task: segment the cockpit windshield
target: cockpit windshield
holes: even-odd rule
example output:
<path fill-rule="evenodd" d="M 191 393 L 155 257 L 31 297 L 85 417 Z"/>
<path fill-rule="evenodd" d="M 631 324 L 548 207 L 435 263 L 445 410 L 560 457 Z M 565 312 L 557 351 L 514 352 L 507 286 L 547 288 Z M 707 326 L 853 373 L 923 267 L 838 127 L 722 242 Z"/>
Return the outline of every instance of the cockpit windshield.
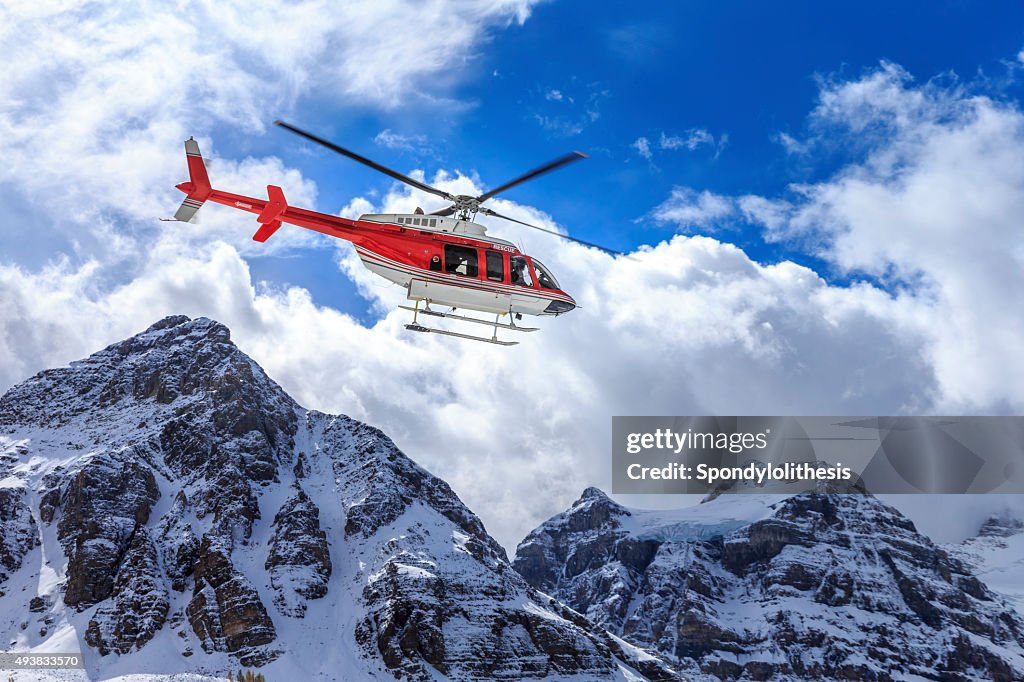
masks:
<path fill-rule="evenodd" d="M 537 276 L 539 286 L 548 289 L 560 289 L 558 282 L 547 268 L 537 260 L 533 258 L 532 262 Z"/>

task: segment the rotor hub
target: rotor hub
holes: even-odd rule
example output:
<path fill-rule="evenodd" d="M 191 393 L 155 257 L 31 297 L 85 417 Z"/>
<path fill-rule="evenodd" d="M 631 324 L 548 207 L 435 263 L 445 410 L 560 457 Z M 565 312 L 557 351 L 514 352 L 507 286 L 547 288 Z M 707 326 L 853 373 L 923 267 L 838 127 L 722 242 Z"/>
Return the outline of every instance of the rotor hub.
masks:
<path fill-rule="evenodd" d="M 466 195 L 458 195 L 453 198 L 453 208 L 458 218 L 464 220 L 471 220 L 474 215 L 480 210 L 480 202 L 477 197 Z"/>

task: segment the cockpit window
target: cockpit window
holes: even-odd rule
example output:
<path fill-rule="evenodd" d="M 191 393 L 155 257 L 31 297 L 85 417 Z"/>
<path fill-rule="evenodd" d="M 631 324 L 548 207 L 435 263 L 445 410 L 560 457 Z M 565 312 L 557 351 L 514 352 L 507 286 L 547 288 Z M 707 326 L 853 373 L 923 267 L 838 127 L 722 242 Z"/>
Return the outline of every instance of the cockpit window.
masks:
<path fill-rule="evenodd" d="M 510 257 L 511 284 L 528 287 L 534 286 L 532 280 L 526 259 L 522 256 L 514 255 Z"/>
<path fill-rule="evenodd" d="M 560 286 L 551 273 L 544 265 L 535 259 L 534 258 L 533 264 L 537 277 L 539 286 L 548 289 L 560 289 Z"/>

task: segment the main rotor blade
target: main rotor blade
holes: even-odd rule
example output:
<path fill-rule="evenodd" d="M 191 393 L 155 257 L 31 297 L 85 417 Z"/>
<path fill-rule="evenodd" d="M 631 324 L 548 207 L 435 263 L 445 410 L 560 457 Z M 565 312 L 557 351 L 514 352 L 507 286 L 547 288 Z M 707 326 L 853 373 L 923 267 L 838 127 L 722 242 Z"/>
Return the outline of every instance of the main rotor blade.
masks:
<path fill-rule="evenodd" d="M 482 202 L 510 188 L 556 169 L 573 162 L 586 158 L 587 156 L 578 151 L 574 151 L 537 168 L 481 195 L 477 199 L 478 202 Z"/>
<path fill-rule="evenodd" d="M 511 221 L 561 238 L 570 241 L 576 242 L 587 246 L 592 247 L 613 255 L 623 256 L 627 258 L 633 258 L 622 252 L 587 241 L 573 237 L 551 230 L 530 224 L 498 213 L 486 207 L 480 207 L 479 211 L 486 215 Z"/>
<path fill-rule="evenodd" d="M 429 215 L 445 216 L 449 216 L 455 213 L 456 209 L 454 205 L 453 205 L 446 208 L 431 212 Z"/>
<path fill-rule="evenodd" d="M 408 184 L 421 190 L 441 197 L 454 202 L 454 197 L 448 193 L 395 171 L 347 149 L 295 127 L 278 119 L 274 124 L 283 128 L 376 170 L 404 183 Z"/>

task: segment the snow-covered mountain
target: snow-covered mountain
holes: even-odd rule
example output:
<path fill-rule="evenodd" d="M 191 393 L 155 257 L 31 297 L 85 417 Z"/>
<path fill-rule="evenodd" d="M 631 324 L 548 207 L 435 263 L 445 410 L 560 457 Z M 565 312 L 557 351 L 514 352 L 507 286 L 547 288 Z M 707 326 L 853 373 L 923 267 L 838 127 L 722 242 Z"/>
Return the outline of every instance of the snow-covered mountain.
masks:
<path fill-rule="evenodd" d="M 446 484 L 409 460 L 378 430 L 348 418 L 304 410 L 230 341 L 229 330 L 217 322 L 167 317 L 144 332 L 61 369 L 44 371 L 0 397 L 0 633 L 6 650 L 82 653 L 88 669 L 83 673 L 19 674 L 18 679 L 155 679 L 148 676 L 190 672 L 221 678 L 243 666 L 259 667 L 269 680 L 451 679 L 678 680 L 657 658 L 621 641 L 530 586 L 511 567 L 504 552 Z"/>
<path fill-rule="evenodd" d="M 542 524 L 519 545 L 513 565 L 536 588 L 559 599 L 633 644 L 658 651 L 693 680 L 1024 680 L 1024 622 L 1010 605 L 971 573 L 970 568 L 919 533 L 908 519 L 872 496 L 815 493 L 792 496 L 722 495 L 690 508 L 668 512 L 632 510 L 617 504 L 596 488 L 589 488 L 571 508 Z"/>
<path fill-rule="evenodd" d="M 1024 615 L 1024 520 L 1009 512 L 992 516 L 983 523 L 976 535 L 961 542 L 943 546 L 950 554 L 959 559 L 993 590 L 1008 599 L 1016 608 L 1019 614 Z"/>

